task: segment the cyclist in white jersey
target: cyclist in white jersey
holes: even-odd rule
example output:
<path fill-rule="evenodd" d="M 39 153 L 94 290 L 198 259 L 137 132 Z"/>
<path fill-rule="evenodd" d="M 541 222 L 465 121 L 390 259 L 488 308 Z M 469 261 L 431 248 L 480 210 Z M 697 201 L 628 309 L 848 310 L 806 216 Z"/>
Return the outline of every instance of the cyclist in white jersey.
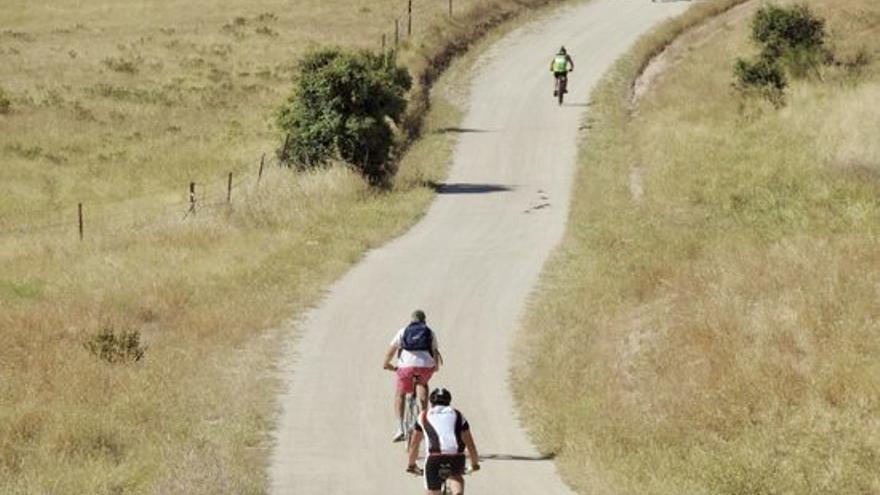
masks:
<path fill-rule="evenodd" d="M 427 438 L 424 474 L 428 495 L 439 495 L 444 481 L 440 475 L 441 470 L 448 471 L 453 495 L 464 495 L 464 478 L 466 458 L 465 451 L 470 460 L 471 471 L 480 470 L 479 457 L 468 422 L 461 412 L 451 407 L 452 395 L 446 388 L 439 388 L 432 391 L 429 398 L 431 407 L 421 413 L 412 438 L 409 453 L 407 472 L 416 473 L 420 471 L 416 463 L 420 444 L 423 438 Z"/>

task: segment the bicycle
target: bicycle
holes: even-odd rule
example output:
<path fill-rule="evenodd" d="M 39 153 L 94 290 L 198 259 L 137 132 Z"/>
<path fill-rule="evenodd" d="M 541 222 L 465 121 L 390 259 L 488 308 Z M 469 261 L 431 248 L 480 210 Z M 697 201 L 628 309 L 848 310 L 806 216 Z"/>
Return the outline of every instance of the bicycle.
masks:
<path fill-rule="evenodd" d="M 404 408 L 404 415 L 402 425 L 402 430 L 404 433 L 404 439 L 403 443 L 406 451 L 409 450 L 410 443 L 421 409 L 418 397 L 419 377 L 417 374 L 414 378 L 414 383 L 413 392 L 406 394 Z"/>
<path fill-rule="evenodd" d="M 413 392 L 406 394 L 404 405 L 404 415 L 401 424 L 401 430 L 404 434 L 403 444 L 406 451 L 409 450 L 410 441 L 421 410 L 420 402 L 418 396 L 418 389 L 420 386 L 425 388 L 425 395 L 427 395 L 427 385 L 419 383 L 420 375 L 413 375 L 413 381 L 414 383 Z M 396 372 L 398 368 L 394 365 L 386 369 Z"/>
<path fill-rule="evenodd" d="M 563 103 L 564 96 L 567 91 L 567 73 L 559 73 L 555 75 L 555 88 L 554 95 L 557 96 L 559 106 L 561 106 Z"/>
<path fill-rule="evenodd" d="M 441 465 L 438 472 L 440 477 L 443 482 L 441 488 L 441 495 L 452 495 L 452 490 L 449 481 L 452 476 L 452 467 L 448 465 Z M 417 466 L 413 469 L 407 469 L 407 472 L 417 476 L 421 476 L 424 475 L 424 469 Z M 471 474 L 475 471 L 471 467 L 467 467 L 461 476 L 466 476 Z"/>

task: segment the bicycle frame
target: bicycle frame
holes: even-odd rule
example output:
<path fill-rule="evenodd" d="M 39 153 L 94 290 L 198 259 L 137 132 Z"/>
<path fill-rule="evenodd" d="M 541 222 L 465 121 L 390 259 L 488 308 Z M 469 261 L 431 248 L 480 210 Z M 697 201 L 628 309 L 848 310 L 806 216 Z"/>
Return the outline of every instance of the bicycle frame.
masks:
<path fill-rule="evenodd" d="M 556 95 L 560 106 L 563 102 L 564 96 L 567 88 L 567 74 L 561 74 L 555 76 Z"/>
<path fill-rule="evenodd" d="M 439 473 L 441 478 L 443 482 L 441 489 L 441 495 L 452 495 L 452 490 L 449 484 L 449 481 L 452 477 L 451 471 L 447 469 L 441 469 Z M 463 477 L 471 474 L 470 468 L 466 468 L 464 472 L 461 475 L 463 483 Z"/>
<path fill-rule="evenodd" d="M 418 395 L 418 388 L 420 384 L 420 376 L 416 375 L 413 378 L 414 385 L 412 393 L 408 393 L 405 398 L 404 411 L 404 415 L 401 426 L 404 436 L 404 446 L 407 451 L 409 450 L 411 438 L 419 415 L 421 411 Z"/>

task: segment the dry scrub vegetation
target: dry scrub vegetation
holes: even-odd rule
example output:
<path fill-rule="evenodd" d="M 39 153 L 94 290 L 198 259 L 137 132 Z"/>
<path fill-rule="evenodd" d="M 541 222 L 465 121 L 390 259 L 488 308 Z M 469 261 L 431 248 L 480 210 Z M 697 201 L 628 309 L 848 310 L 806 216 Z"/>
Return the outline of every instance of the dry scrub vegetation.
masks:
<path fill-rule="evenodd" d="M 707 13 L 742 1 L 705 3 L 646 38 L 615 68 L 594 96 L 593 130 L 586 135 L 568 236 L 549 265 L 522 334 L 515 380 L 530 425 L 543 450 L 557 452 L 565 477 L 583 493 L 696 494 L 880 494 L 880 172 L 880 4 L 872 0 L 810 0 L 805 3 L 828 22 L 830 47 L 839 63 L 822 68 L 818 77 L 791 82 L 784 109 L 743 96 L 732 87 L 732 68 L 736 57 L 750 52 L 748 22 L 761 1 L 738 8 L 721 24 L 669 56 L 674 62 L 656 78 L 635 109 L 631 107 L 632 83 L 646 62 L 686 26 L 698 23 Z M 633 194 L 633 176 L 639 176 L 642 194 Z"/>
<path fill-rule="evenodd" d="M 439 98 L 422 126 L 414 117 L 407 130 L 424 138 L 409 149 L 390 190 L 374 191 L 355 173 L 342 166 L 302 173 L 270 166 L 258 186 L 254 179 L 259 157 L 278 145 L 273 113 L 287 96 L 295 60 L 309 47 L 321 44 L 376 48 L 406 3 L 398 0 L 338 1 L 157 2 L 32 2 L 8 0 L 0 14 L 0 286 L 0 494 L 266 493 L 265 465 L 277 380 L 271 369 L 287 333 L 271 330 L 319 299 L 321 289 L 374 246 L 403 231 L 419 217 L 433 196 L 428 184 L 442 179 L 454 135 L 433 130 L 455 126 L 461 110 Z M 452 56 L 495 25 L 524 9 L 552 2 L 548 0 L 456 0 L 459 17 L 452 24 L 445 19 L 445 3 L 416 0 L 415 38 L 404 41 L 401 60 L 422 82 L 413 95 L 413 117 L 426 115 L 425 87 Z M 184 217 L 186 185 L 191 179 L 203 184 L 200 199 L 223 200 L 226 172 L 249 170 L 246 183 L 238 172 L 233 201 Z M 86 241 L 76 241 L 76 202 L 86 203 Z M 46 229 L 19 229 L 20 224 L 60 224 Z"/>

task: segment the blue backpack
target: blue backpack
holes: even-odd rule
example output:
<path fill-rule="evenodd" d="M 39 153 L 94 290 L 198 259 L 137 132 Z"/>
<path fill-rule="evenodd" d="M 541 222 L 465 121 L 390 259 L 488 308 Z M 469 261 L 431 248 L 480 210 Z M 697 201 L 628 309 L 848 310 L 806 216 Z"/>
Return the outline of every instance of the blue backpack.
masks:
<path fill-rule="evenodd" d="M 401 341 L 401 349 L 409 351 L 425 351 L 429 352 L 433 355 L 433 336 L 432 331 L 425 323 L 415 322 L 407 326 L 403 334 Z"/>

